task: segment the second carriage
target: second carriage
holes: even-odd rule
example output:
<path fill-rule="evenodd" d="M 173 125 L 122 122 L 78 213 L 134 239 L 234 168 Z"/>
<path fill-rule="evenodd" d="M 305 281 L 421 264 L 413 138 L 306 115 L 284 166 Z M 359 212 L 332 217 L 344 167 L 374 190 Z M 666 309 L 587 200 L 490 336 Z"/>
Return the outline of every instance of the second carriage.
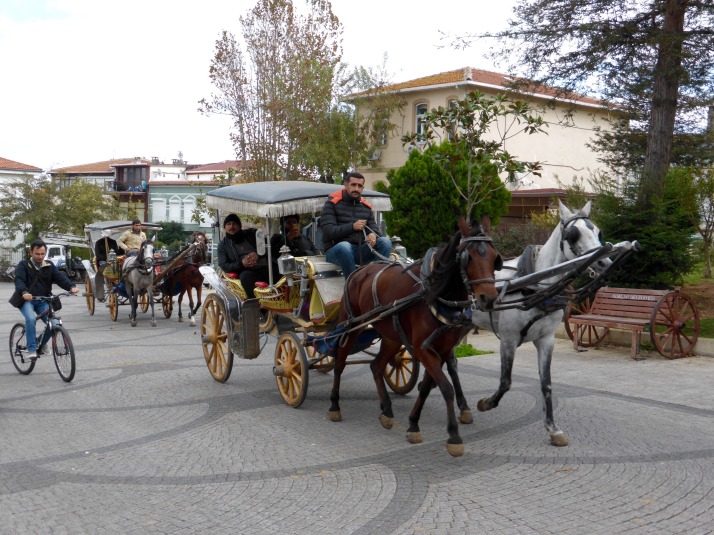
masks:
<path fill-rule="evenodd" d="M 201 273 L 215 291 L 208 295 L 203 305 L 201 328 L 203 352 L 210 373 L 216 381 L 225 382 L 231 374 L 234 358 L 253 359 L 260 355 L 268 335 L 277 337 L 273 370 L 281 396 L 288 405 L 298 408 L 306 397 L 310 369 L 325 373 L 330 371 L 334 365 L 330 347 L 335 342 L 325 338 L 336 324 L 345 281 L 339 267 L 326 261 L 322 255 L 296 258 L 284 252 L 277 259 L 278 273 L 274 273 L 273 262 L 269 262 L 271 283 L 255 289 L 256 298 L 249 300 L 239 280 L 218 272 L 209 266 L 201 267 Z M 267 233 L 258 232 L 257 239 L 260 255 L 264 246 L 270 260 L 277 252 L 270 249 L 271 224 L 278 218 L 294 214 L 311 214 L 313 222 L 308 227 L 316 244 L 316 218 L 329 194 L 337 190 L 339 186 L 321 183 L 288 181 L 234 185 L 207 193 L 207 207 L 216 209 L 221 214 L 235 213 L 264 220 Z M 420 364 L 403 348 L 390 362 L 386 371 L 386 382 L 395 393 L 405 394 L 411 391 L 418 381 Z M 375 210 L 380 212 L 392 209 L 388 195 L 366 189 L 362 194 Z M 356 357 L 357 352 L 366 351 L 369 357 L 369 347 L 378 340 L 369 330 L 359 346 L 354 348 L 348 364 L 370 363 L 372 359 Z"/>

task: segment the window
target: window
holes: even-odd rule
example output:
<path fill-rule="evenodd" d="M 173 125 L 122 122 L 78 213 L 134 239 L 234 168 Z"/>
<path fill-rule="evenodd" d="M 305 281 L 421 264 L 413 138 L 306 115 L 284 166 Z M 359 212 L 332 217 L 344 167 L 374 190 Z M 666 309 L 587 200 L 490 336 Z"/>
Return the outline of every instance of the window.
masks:
<path fill-rule="evenodd" d="M 425 115 L 428 111 L 427 104 L 417 104 L 415 110 L 415 132 L 418 136 L 417 139 L 421 141 L 426 141 L 425 134 L 426 128 Z"/>
<path fill-rule="evenodd" d="M 181 222 L 181 198 L 174 196 L 169 201 L 169 211 L 168 220 L 172 222 Z"/>
<path fill-rule="evenodd" d="M 188 224 L 193 223 L 192 219 L 193 213 L 196 207 L 196 201 L 194 197 L 190 196 L 185 198 L 183 202 L 183 223 Z"/>
<path fill-rule="evenodd" d="M 152 211 L 151 218 L 154 223 L 166 220 L 166 199 L 154 199 L 152 202 Z"/>

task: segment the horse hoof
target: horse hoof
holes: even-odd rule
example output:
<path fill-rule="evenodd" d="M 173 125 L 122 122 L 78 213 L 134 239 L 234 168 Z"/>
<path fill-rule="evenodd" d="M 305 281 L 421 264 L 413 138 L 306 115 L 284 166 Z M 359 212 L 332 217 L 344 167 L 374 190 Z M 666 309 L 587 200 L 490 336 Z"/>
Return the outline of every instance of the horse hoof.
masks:
<path fill-rule="evenodd" d="M 178 322 L 183 322 L 183 318 L 181 317 L 179 317 L 178 320 Z"/>
<path fill-rule="evenodd" d="M 485 398 L 478 401 L 477 406 L 478 411 L 482 412 L 486 412 L 492 408 L 490 405 L 488 398 Z"/>
<path fill-rule="evenodd" d="M 473 423 L 473 419 L 472 412 L 469 410 L 463 410 L 465 411 L 461 411 L 459 419 L 461 424 L 471 424 Z"/>
<path fill-rule="evenodd" d="M 157 322 L 156 321 L 152 321 L 151 323 L 152 327 L 156 327 L 157 326 Z"/>
<path fill-rule="evenodd" d="M 133 321 L 132 320 L 131 325 L 132 327 L 136 327 L 137 326 L 137 322 Z"/>
<path fill-rule="evenodd" d="M 550 434 L 551 444 L 558 447 L 564 447 L 569 445 L 569 441 L 566 435 L 561 431 Z"/>
<path fill-rule="evenodd" d="M 329 418 L 334 422 L 337 422 L 342 421 L 341 412 L 342 411 L 329 411 L 328 416 L 329 414 Z"/>
<path fill-rule="evenodd" d="M 408 442 L 412 444 L 419 444 L 423 442 L 422 437 L 420 432 L 408 432 L 407 435 Z"/>
<path fill-rule="evenodd" d="M 379 417 L 381 425 L 386 429 L 391 429 L 393 426 L 393 418 L 385 416 L 383 414 Z"/>
<path fill-rule="evenodd" d="M 463 443 L 459 444 L 453 444 L 447 443 L 446 447 L 449 454 L 454 457 L 458 457 L 463 456 L 465 451 Z"/>
<path fill-rule="evenodd" d="M 193 319 L 191 320 L 190 325 L 195 327 L 196 326 L 196 322 L 195 319 L 191 318 Z"/>

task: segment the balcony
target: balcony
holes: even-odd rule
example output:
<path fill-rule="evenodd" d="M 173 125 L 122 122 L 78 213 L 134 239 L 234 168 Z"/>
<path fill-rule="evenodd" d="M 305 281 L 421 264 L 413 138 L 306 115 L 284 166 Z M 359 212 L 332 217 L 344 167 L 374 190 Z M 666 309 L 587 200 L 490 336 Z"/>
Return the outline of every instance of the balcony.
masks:
<path fill-rule="evenodd" d="M 107 182 L 109 191 L 117 192 L 121 194 L 138 194 L 145 195 L 147 188 L 146 182 L 141 180 L 119 180 Z"/>

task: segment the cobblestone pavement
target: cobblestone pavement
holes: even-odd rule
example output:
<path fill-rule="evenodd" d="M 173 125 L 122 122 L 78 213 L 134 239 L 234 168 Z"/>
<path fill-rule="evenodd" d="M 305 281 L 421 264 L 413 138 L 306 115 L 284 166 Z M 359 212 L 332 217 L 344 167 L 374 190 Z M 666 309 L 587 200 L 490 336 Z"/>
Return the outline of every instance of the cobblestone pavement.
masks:
<path fill-rule="evenodd" d="M 297 410 L 283 404 L 271 373 L 274 345 L 271 341 L 255 361 L 237 361 L 228 383 L 215 383 L 205 367 L 197 327 L 160 316 L 154 329 L 144 315 L 136 328 L 129 327 L 128 307 L 121 307 L 117 323 L 110 320 L 108 310 L 100 303 L 91 317 L 82 298 L 66 298 L 61 315 L 75 345 L 79 369 L 73 383 L 62 383 L 50 358 L 42 357 L 29 377 L 16 373 L 7 351 L 9 330 L 20 314 L 5 303 L 0 312 L 5 357 L 0 362 L 0 533 L 206 533 L 219 534 L 456 534 L 501 533 L 576 534 L 713 533 L 714 525 L 714 359 L 700 356 L 671 362 L 655 354 L 643 361 L 633 361 L 625 348 L 574 353 L 566 341 L 558 340 L 553 370 L 556 421 L 571 439 L 568 448 L 550 446 L 542 421 L 541 397 L 534 349 L 524 345 L 517 356 L 512 388 L 495 411 L 474 414 L 474 424 L 460 426 L 467 453 L 458 459 L 447 455 L 444 404 L 437 391 L 430 397 L 422 416 L 423 445 L 409 445 L 405 437 L 408 415 L 416 395 L 395 396 L 395 427 L 387 431 L 379 425 L 376 391 L 367 365 L 348 366 L 342 384 L 342 423 L 327 419 L 332 375 L 311 372 L 307 401 Z M 459 360 L 460 372 L 471 408 L 497 388 L 498 353 Z M 490 334 L 470 337 L 475 347 L 497 350 L 498 341 Z M 3 282 L 0 297 L 6 303 L 13 287 Z"/>

